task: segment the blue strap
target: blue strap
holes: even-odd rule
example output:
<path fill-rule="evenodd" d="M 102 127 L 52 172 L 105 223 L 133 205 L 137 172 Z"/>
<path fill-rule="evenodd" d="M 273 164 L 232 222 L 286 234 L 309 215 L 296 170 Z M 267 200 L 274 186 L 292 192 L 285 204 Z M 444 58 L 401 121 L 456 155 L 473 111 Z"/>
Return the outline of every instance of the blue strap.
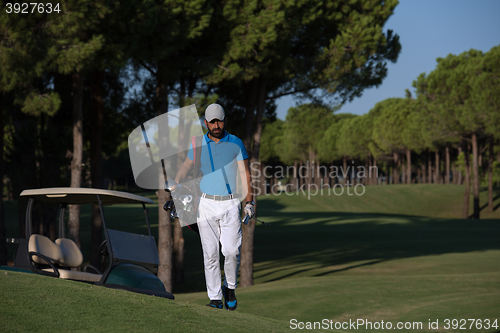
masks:
<path fill-rule="evenodd" d="M 210 144 L 210 142 L 207 142 L 207 143 L 209 154 L 211 164 L 212 172 L 215 172 L 214 165 L 212 157 L 211 149 Z"/>

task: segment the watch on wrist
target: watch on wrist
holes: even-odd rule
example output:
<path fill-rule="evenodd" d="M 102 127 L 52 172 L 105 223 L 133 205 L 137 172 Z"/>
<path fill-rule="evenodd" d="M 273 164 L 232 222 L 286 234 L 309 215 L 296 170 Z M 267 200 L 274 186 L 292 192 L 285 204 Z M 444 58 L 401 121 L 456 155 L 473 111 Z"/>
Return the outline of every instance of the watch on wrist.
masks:
<path fill-rule="evenodd" d="M 254 201 L 246 201 L 246 204 L 251 204 L 252 206 L 256 206 L 255 205 Z"/>

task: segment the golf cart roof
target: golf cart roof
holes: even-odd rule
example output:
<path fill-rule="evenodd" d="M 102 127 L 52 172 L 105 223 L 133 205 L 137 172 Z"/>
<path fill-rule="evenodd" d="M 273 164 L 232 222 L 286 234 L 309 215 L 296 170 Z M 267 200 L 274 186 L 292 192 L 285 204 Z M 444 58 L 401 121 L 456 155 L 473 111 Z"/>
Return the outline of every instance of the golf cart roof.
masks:
<path fill-rule="evenodd" d="M 24 190 L 19 196 L 32 198 L 38 201 L 58 203 L 75 204 L 98 204 L 97 195 L 99 195 L 103 205 L 123 204 L 132 203 L 144 203 L 151 204 L 155 203 L 151 199 L 141 196 L 125 192 L 90 188 L 58 187 L 60 188 L 48 188 Z"/>

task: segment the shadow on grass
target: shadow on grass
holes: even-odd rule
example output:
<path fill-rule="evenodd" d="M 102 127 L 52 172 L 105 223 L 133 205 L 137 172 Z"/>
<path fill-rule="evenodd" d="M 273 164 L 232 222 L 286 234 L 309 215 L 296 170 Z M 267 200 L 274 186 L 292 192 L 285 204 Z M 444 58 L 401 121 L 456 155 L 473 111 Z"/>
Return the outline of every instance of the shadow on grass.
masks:
<path fill-rule="evenodd" d="M 259 215 L 264 221 L 272 222 L 270 228 L 259 225 L 255 232 L 254 248 L 255 278 L 259 282 L 275 281 L 299 275 L 316 276 L 326 276 L 358 268 L 373 266 L 390 260 L 453 253 L 462 253 L 500 249 L 500 220 L 479 220 L 441 219 L 418 216 L 369 213 L 309 212 L 282 212 L 283 206 L 274 201 L 260 201 Z M 185 274 L 185 284 L 175 286 L 174 293 L 206 291 L 203 267 L 203 258 L 199 236 L 188 230 L 184 230 L 185 248 L 184 266 Z M 147 233 L 142 209 L 135 207 L 113 207 L 104 209 L 109 228 Z M 82 251 L 88 257 L 90 250 L 90 210 L 82 207 L 81 231 Z M 150 217 L 153 235 L 158 241 L 157 210 L 151 208 Z M 17 228 L 17 220 L 14 220 L 11 229 Z"/>
<path fill-rule="evenodd" d="M 495 202 L 499 197 L 500 199 L 500 193 L 498 191 L 494 191 L 497 193 L 496 196 L 493 197 L 492 202 Z M 486 202 L 481 208 L 480 206 L 479 212 L 481 212 L 486 208 L 489 206 L 488 202 Z M 496 211 L 497 208 L 500 207 L 500 203 L 493 207 L 492 211 Z M 469 219 L 474 218 L 474 213 L 473 213 L 468 217 Z M 482 190 L 481 192 L 483 192 Z"/>
<path fill-rule="evenodd" d="M 319 212 L 282 212 L 280 204 L 275 201 L 260 201 L 260 217 L 265 221 L 271 222 L 271 227 L 258 226 L 255 232 L 254 248 L 255 278 L 259 283 L 280 280 L 296 276 L 326 276 L 359 268 L 373 266 L 390 260 L 451 253 L 462 253 L 500 249 L 500 220 L 478 220 L 444 219 L 398 214 Z M 206 291 L 203 266 L 203 258 L 199 236 L 188 230 L 184 230 L 185 256 L 184 260 L 185 280 L 183 284 L 174 286 L 174 293 Z M 122 208 L 110 215 L 119 223 L 127 223 L 132 232 L 146 232 L 143 224 L 130 224 L 126 222 L 131 220 L 144 221 L 141 210 Z M 158 227 L 152 226 L 152 232 L 156 239 Z M 156 221 L 152 211 L 151 221 Z M 117 222 L 110 222 L 110 228 Z"/>
<path fill-rule="evenodd" d="M 374 265 L 387 261 L 406 258 L 453 253 L 462 253 L 500 249 L 500 220 L 474 220 L 442 219 L 401 215 L 352 213 L 279 213 L 279 220 L 273 222 L 271 228 L 259 228 L 256 233 L 254 258 L 257 268 L 254 272 L 260 283 L 279 280 L 300 274 L 308 276 L 323 276 L 361 267 Z"/>

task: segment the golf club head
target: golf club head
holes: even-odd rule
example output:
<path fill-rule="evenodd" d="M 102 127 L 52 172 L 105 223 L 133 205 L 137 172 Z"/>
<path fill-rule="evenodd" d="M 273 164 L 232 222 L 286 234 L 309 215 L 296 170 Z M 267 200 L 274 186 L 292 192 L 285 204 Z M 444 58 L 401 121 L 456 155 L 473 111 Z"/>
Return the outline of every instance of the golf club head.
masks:
<path fill-rule="evenodd" d="M 175 209 L 174 202 L 171 200 L 168 201 L 164 204 L 163 209 L 166 211 L 173 211 L 171 210 Z"/>
<path fill-rule="evenodd" d="M 170 179 L 166 181 L 164 185 L 164 190 L 168 192 L 172 191 L 172 189 L 178 185 L 176 181 L 172 179 Z"/>

